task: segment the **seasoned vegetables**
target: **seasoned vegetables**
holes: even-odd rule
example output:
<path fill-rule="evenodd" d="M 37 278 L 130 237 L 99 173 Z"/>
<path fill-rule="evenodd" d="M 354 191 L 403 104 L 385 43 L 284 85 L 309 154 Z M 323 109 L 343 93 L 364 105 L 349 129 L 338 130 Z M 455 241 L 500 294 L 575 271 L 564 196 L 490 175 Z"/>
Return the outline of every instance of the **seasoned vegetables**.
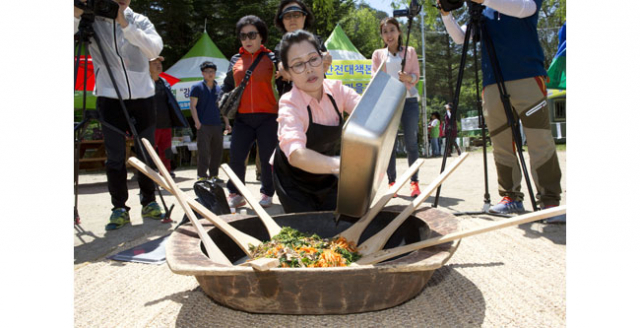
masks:
<path fill-rule="evenodd" d="M 255 259 L 264 257 L 269 258 L 278 258 L 282 267 L 329 267 L 346 266 L 353 262 L 357 261 L 360 257 L 354 244 L 347 242 L 343 237 L 332 239 L 323 239 L 316 234 L 310 235 L 301 232 L 289 227 L 283 227 L 280 233 L 271 240 L 256 246 L 251 245 L 250 249 L 252 258 Z"/>

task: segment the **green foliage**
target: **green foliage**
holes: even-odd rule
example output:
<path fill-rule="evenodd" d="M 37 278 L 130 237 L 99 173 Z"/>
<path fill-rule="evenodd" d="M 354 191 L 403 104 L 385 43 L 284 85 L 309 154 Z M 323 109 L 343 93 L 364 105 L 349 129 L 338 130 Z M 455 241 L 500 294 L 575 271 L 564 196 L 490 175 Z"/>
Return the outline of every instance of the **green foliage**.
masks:
<path fill-rule="evenodd" d="M 367 6 L 357 9 L 353 8 L 347 16 L 340 21 L 341 26 L 351 41 L 366 58 L 371 58 L 373 51 L 384 46 L 379 33 L 379 22 L 376 11 Z"/>
<path fill-rule="evenodd" d="M 269 38 L 264 46 L 273 50 L 282 36 L 273 23 L 280 0 L 245 0 L 241 1 L 215 0 L 137 0 L 131 3 L 132 9 L 149 17 L 162 37 L 165 45 L 162 55 L 166 58 L 164 65 L 165 69 L 173 65 L 193 46 L 205 29 L 206 19 L 206 31 L 227 58 L 237 53 L 241 45 L 235 33 L 235 24 L 241 17 L 251 14 L 262 18 L 269 28 Z M 409 43 L 419 53 L 421 69 L 425 65 L 428 111 L 442 111 L 444 103 L 453 101 L 462 47 L 453 43 L 443 26 L 439 11 L 433 6 L 434 0 L 421 0 L 423 13 L 414 19 Z M 342 0 L 303 0 L 313 11 L 316 21 L 312 31 L 326 39 L 339 22 L 349 38 L 365 57 L 370 58 L 373 51 L 384 46 L 379 33 L 379 21 L 387 16 L 386 12 L 373 9 L 362 0 Z M 566 0 L 545 0 L 540 10 L 538 31 L 545 55 L 545 66 L 549 66 L 557 48 L 557 33 L 566 19 Z M 476 98 L 473 50 L 469 49 L 466 62 L 465 73 L 460 93 L 458 117 L 476 115 Z M 453 13 L 461 26 L 468 21 L 466 6 Z M 411 0 L 395 0 L 390 3 L 396 9 L 406 8 Z M 422 63 L 421 19 L 424 19 L 425 64 Z M 400 19 L 403 36 L 406 42 L 407 28 L 406 19 Z"/>

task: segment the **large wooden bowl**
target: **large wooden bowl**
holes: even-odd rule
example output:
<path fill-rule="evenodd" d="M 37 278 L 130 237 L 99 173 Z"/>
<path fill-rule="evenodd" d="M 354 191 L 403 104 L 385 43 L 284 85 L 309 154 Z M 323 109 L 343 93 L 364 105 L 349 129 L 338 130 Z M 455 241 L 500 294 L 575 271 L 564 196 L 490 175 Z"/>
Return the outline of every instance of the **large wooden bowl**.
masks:
<path fill-rule="evenodd" d="M 239 310 L 256 313 L 301 314 L 346 314 L 385 309 L 403 303 L 420 293 L 434 272 L 448 261 L 459 245 L 460 240 L 416 251 L 375 265 L 354 266 L 331 268 L 275 268 L 265 272 L 258 272 L 249 267 L 230 266 L 214 263 L 208 258 L 193 226 L 184 224 L 172 234 L 167 244 L 167 262 L 173 273 L 195 276 L 204 292 L 220 304 Z M 458 221 L 453 215 L 430 208 L 418 211 L 408 218 L 384 247 L 389 248 L 422 240 L 435 236 L 457 231 Z M 331 237 L 354 223 L 343 219 L 336 227 L 331 211 L 282 215 L 273 217 L 280 226 L 290 226 L 303 232 L 316 233 L 322 237 Z M 268 234 L 258 217 L 234 214 L 221 217 L 238 229 L 261 240 L 269 240 Z M 215 242 L 233 263 L 246 256 L 232 240 L 203 219 L 201 222 Z M 386 208 L 372 222 L 363 234 L 362 241 L 379 231 L 391 221 L 403 208 Z"/>

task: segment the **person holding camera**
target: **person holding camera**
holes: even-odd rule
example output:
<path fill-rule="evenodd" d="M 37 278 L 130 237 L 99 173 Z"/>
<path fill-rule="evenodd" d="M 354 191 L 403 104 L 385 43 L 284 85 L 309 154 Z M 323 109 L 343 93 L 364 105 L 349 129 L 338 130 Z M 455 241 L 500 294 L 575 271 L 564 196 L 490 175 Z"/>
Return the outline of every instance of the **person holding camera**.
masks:
<path fill-rule="evenodd" d="M 215 80 L 217 69 L 216 65 L 210 61 L 204 61 L 200 66 L 204 80 L 193 85 L 190 92 L 190 108 L 192 116 L 197 132 L 197 142 L 198 154 L 197 177 L 198 181 L 211 179 L 214 183 L 222 181 L 218 176 L 219 168 L 222 157 L 223 147 L 223 130 L 220 118 L 220 111 L 217 104 L 218 95 L 220 94 L 221 89 Z M 226 131 L 230 134 L 231 128 L 228 118 L 223 116 Z M 209 172 L 207 176 L 207 168 Z"/>
<path fill-rule="evenodd" d="M 155 92 L 155 86 L 149 72 L 149 60 L 158 57 L 163 47 L 163 41 L 148 18 L 129 9 L 130 0 L 118 0 L 119 8 L 115 19 L 106 18 L 96 14 L 92 27 L 104 51 L 104 58 L 95 41 L 91 42 L 88 48 L 93 57 L 96 86 L 94 92 L 97 97 L 96 104 L 103 124 L 104 144 L 107 153 L 106 170 L 109 191 L 113 208 L 106 230 L 117 229 L 130 222 L 129 207 L 125 205 L 128 198 L 127 180 L 125 132 L 129 131 L 129 124 L 123 112 L 116 89 L 117 88 L 140 137 L 145 138 L 153 144 L 156 125 L 156 113 L 152 103 Z M 140 173 L 138 180 L 143 218 L 162 219 L 165 214 L 155 200 L 155 186 L 153 181 Z M 74 6 L 74 33 L 78 32 L 84 10 Z M 106 65 L 110 65 L 115 81 L 116 87 L 112 82 L 107 71 Z M 139 155 L 144 150 L 140 145 L 136 145 L 136 151 Z M 80 0 L 85 5 L 86 0 Z"/>
<path fill-rule="evenodd" d="M 401 123 L 403 130 L 405 143 L 407 150 L 409 167 L 418 159 L 418 129 L 419 115 L 418 92 L 416 88 L 420 75 L 417 54 L 413 47 L 405 48 L 402 44 L 402 33 L 398 22 L 394 17 L 382 19 L 380 26 L 380 34 L 386 47 L 375 50 L 372 56 L 372 77 L 380 69 L 404 84 L 407 90 L 406 99 L 401 118 Z M 387 170 L 387 175 L 390 187 L 395 184 L 396 176 L 396 153 L 397 137 Z M 410 185 L 411 197 L 417 197 L 420 193 L 418 177 L 418 171 L 412 175 Z M 403 71 L 402 67 L 402 61 L 406 54 L 406 64 Z"/>
<path fill-rule="evenodd" d="M 542 5 L 542 0 L 470 0 L 484 6 L 482 21 L 494 45 L 496 54 L 514 112 L 521 121 L 527 140 L 531 163 L 533 178 L 538 191 L 537 197 L 543 208 L 559 206 L 561 190 L 560 180 L 561 172 L 553 138 L 551 133 L 548 108 L 545 103 L 546 95 L 544 56 L 537 32 L 538 13 Z M 512 133 L 508 124 L 485 41 L 482 39 L 483 113 L 494 149 L 493 153 L 498 175 L 499 194 L 503 197 L 502 201 L 488 209 L 492 213 L 517 213 L 525 211 L 522 202 L 524 194 L 520 191 L 522 175 L 515 151 Z M 446 29 L 456 43 L 463 44 L 466 26 L 459 26 L 452 14 L 441 9 L 442 18 Z"/>

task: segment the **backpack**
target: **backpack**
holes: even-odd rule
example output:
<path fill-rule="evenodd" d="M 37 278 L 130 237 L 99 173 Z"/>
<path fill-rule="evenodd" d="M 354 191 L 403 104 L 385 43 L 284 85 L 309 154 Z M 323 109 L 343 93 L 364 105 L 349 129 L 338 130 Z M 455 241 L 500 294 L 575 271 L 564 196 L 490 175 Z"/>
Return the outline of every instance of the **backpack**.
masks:
<path fill-rule="evenodd" d="M 204 181 L 199 181 L 195 182 L 193 187 L 195 192 L 198 197 L 196 200 L 198 202 L 215 214 L 218 215 L 230 214 L 231 212 L 227 202 L 223 188 L 216 184 L 206 180 Z M 185 213 L 182 220 L 179 225 L 190 222 Z M 195 214 L 198 219 L 203 218 L 200 214 L 194 211 Z"/>

